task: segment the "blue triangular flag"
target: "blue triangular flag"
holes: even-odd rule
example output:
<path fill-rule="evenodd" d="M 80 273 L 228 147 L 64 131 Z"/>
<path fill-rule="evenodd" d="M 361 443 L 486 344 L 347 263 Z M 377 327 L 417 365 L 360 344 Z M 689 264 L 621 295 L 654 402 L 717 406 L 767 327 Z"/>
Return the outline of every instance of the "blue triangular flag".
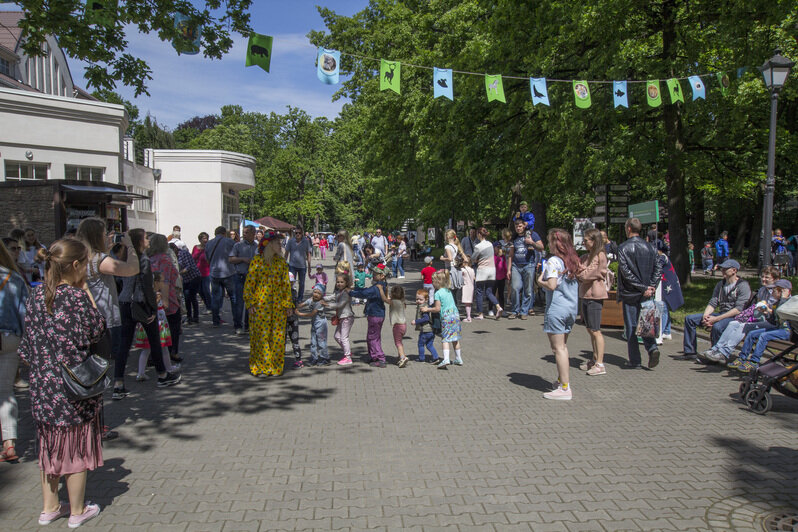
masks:
<path fill-rule="evenodd" d="M 627 81 L 613 81 L 613 87 L 614 107 L 624 107 L 628 108 L 628 102 Z"/>
<path fill-rule="evenodd" d="M 688 78 L 691 86 L 693 97 L 693 101 L 700 98 L 705 100 L 705 86 L 703 82 L 699 76 L 694 75 Z"/>
<path fill-rule="evenodd" d="M 319 46 L 317 57 L 317 77 L 322 83 L 329 84 L 337 84 L 339 81 L 340 52 L 335 50 L 329 50 Z"/>
<path fill-rule="evenodd" d="M 550 107 L 550 104 L 547 89 L 547 85 L 546 78 L 530 78 L 530 88 L 532 96 L 533 105 L 542 104 Z"/>
<path fill-rule="evenodd" d="M 452 69 L 443 69 L 435 67 L 434 70 L 433 82 L 434 90 L 434 98 L 445 97 L 453 101 L 453 86 Z"/>

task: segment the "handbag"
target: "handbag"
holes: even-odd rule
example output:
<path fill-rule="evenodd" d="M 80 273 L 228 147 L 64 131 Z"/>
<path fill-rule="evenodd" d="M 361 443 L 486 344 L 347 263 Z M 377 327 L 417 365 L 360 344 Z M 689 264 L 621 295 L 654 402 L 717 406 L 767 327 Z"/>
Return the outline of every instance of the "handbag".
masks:
<path fill-rule="evenodd" d="M 334 326 L 338 326 L 340 322 L 340 318 L 337 316 L 333 316 L 330 321 L 331 325 Z"/>
<path fill-rule="evenodd" d="M 153 315 L 154 313 L 150 308 L 148 304 L 144 302 L 131 301 L 131 314 L 134 321 L 142 323 L 148 323 Z"/>
<path fill-rule="evenodd" d="M 661 326 L 661 312 L 657 305 L 650 299 L 642 302 L 641 306 L 641 310 L 636 329 L 636 335 L 642 338 L 656 338 L 659 334 Z"/>
<path fill-rule="evenodd" d="M 105 390 L 111 386 L 111 378 L 107 374 L 109 365 L 108 361 L 97 355 L 90 355 L 86 360 L 71 367 L 62 362 L 60 366 L 64 392 L 68 399 L 72 401 L 80 401 L 92 398 L 103 394 Z"/>

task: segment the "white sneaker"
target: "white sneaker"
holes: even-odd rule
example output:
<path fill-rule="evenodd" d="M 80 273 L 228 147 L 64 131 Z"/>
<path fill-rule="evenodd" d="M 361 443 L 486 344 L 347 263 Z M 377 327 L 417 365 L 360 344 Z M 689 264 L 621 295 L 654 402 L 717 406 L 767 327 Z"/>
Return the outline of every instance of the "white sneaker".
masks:
<path fill-rule="evenodd" d="M 243 333 L 242 329 L 235 329 L 234 334 L 237 335 L 242 335 Z"/>
<path fill-rule="evenodd" d="M 663 334 L 662 337 L 663 339 L 668 340 L 672 340 L 672 334 Z"/>
<path fill-rule="evenodd" d="M 544 393 L 543 396 L 544 398 L 554 400 L 572 400 L 572 393 L 570 385 L 567 390 L 563 390 L 561 386 L 555 390 L 551 392 Z"/>
<path fill-rule="evenodd" d="M 493 310 L 489 311 L 488 316 L 490 317 L 494 317 L 495 315 L 493 311 L 491 311 Z"/>

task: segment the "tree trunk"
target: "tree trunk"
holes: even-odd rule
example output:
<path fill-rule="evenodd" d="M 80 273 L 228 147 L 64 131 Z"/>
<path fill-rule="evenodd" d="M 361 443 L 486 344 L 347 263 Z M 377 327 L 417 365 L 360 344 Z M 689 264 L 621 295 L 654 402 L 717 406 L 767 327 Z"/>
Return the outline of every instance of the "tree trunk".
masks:
<path fill-rule="evenodd" d="M 761 250 L 762 215 L 763 205 L 763 191 L 761 188 L 757 193 L 753 209 L 753 220 L 748 243 L 748 257 L 747 261 L 750 266 L 759 267 L 759 258 Z"/>
<path fill-rule="evenodd" d="M 684 152 L 684 138 L 679 104 L 665 104 L 663 111 L 663 121 L 666 134 L 665 145 L 667 164 L 665 180 L 668 197 L 668 205 L 669 219 L 668 228 L 670 236 L 670 257 L 680 282 L 684 284 L 689 278 L 689 261 L 687 255 L 687 243 L 684 174 L 682 168 L 682 160 Z M 677 51 L 676 18 L 675 0 L 667 0 L 662 3 L 663 37 L 663 60 L 666 65 L 675 64 Z"/>
<path fill-rule="evenodd" d="M 693 189 L 693 206 L 694 220 L 692 229 L 693 233 L 693 244 L 694 242 L 696 257 L 702 248 L 706 237 L 705 234 L 705 205 L 704 194 L 696 189 Z"/>
<path fill-rule="evenodd" d="M 737 229 L 735 234 L 734 247 L 732 251 L 735 257 L 741 257 L 744 249 L 747 236 L 748 228 L 752 220 L 750 214 L 753 209 L 753 204 L 746 201 L 744 205 L 745 209 L 739 219 Z"/>

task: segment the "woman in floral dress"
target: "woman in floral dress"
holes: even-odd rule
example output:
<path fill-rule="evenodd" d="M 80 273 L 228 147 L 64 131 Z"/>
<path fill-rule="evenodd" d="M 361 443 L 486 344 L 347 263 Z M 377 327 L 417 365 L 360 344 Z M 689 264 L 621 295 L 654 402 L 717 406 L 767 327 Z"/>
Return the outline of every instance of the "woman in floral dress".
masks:
<path fill-rule="evenodd" d="M 89 357 L 88 346 L 98 341 L 105 329 L 105 321 L 86 285 L 88 251 L 84 244 L 74 239 L 64 239 L 53 243 L 49 251 L 41 250 L 39 254 L 45 265 L 45 282 L 33 291 L 26 304 L 25 332 L 19 347 L 20 358 L 30 365 L 30 398 L 32 415 L 36 424 L 39 462 L 43 492 L 43 510 L 39 518 L 39 524 L 45 525 L 69 514 L 69 528 L 76 528 L 99 514 L 99 505 L 83 502 L 88 471 L 103 465 L 101 444 L 102 424 L 101 416 L 102 396 L 81 401 L 69 401 L 64 393 L 60 365 L 74 366 Z M 59 503 L 58 492 L 60 476 L 65 478 L 70 503 Z"/>
<path fill-rule="evenodd" d="M 288 264 L 281 255 L 280 235 L 270 231 L 265 234 L 259 245 L 259 251 L 250 264 L 244 288 L 244 301 L 250 316 L 250 372 L 257 377 L 278 376 L 282 374 L 284 365 L 285 337 L 287 316 L 293 311 L 294 305 L 291 295 Z"/>

